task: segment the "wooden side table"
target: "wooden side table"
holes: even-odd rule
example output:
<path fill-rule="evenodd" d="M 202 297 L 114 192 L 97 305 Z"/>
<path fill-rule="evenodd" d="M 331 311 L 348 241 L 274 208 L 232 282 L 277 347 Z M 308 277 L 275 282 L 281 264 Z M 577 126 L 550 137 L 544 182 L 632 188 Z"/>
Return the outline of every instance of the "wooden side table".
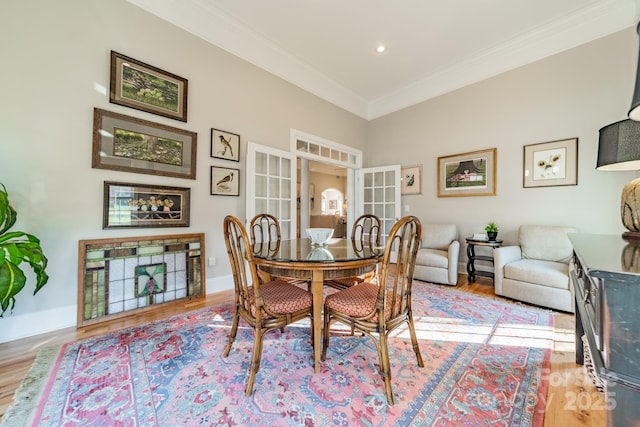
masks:
<path fill-rule="evenodd" d="M 467 264 L 468 281 L 471 282 L 475 281 L 475 276 L 481 276 L 494 278 L 494 273 L 491 271 L 475 270 L 475 260 L 488 262 L 493 265 L 493 256 L 483 255 L 475 255 L 475 246 L 482 246 L 489 247 L 493 249 L 500 247 L 503 241 L 498 239 L 493 241 L 483 240 L 478 240 L 471 238 L 466 238 L 467 248 L 467 255 L 468 259 Z"/>

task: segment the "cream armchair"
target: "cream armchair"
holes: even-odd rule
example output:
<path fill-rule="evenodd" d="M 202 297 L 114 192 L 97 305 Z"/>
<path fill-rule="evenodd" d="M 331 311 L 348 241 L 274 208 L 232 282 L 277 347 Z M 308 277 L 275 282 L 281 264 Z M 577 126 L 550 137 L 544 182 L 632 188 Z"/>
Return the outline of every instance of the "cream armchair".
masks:
<path fill-rule="evenodd" d="M 537 305 L 568 312 L 574 312 L 573 290 L 569 281 L 569 265 L 571 261 L 573 250 L 572 245 L 568 237 L 568 233 L 577 232 L 574 227 L 523 225 L 519 229 L 519 246 L 506 246 L 494 249 L 494 285 L 496 294 Z"/>
<path fill-rule="evenodd" d="M 458 265 L 460 246 L 458 239 L 458 231 L 456 225 L 452 224 L 422 224 L 422 245 L 418 252 L 413 277 L 419 280 L 433 283 L 451 285 L 455 286 L 457 284 L 458 272 Z"/>

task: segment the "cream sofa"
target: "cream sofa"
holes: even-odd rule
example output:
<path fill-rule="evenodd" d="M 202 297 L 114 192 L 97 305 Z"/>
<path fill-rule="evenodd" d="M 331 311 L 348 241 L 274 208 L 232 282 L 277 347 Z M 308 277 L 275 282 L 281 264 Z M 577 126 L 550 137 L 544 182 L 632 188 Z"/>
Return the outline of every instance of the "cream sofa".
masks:
<path fill-rule="evenodd" d="M 458 240 L 458 231 L 456 225 L 452 224 L 428 224 L 422 223 L 422 244 L 417 254 L 414 272 L 414 278 L 419 280 L 437 284 L 456 285 L 458 276 L 458 264 L 460 248 L 460 244 Z"/>
<path fill-rule="evenodd" d="M 569 279 L 569 269 L 573 251 L 572 245 L 567 235 L 577 231 L 573 227 L 552 226 L 522 225 L 519 229 L 518 240 L 520 245 L 499 247 L 494 250 L 494 285 L 496 294 L 537 305 L 573 313 L 574 309 L 573 291 Z"/>

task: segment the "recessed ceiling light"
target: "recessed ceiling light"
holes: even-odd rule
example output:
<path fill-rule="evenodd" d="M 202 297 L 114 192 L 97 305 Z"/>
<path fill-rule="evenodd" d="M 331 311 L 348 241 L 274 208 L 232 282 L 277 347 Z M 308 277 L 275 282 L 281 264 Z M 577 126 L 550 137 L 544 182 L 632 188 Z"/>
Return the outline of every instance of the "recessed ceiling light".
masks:
<path fill-rule="evenodd" d="M 385 51 L 385 47 L 384 45 L 380 45 L 376 48 L 376 52 L 379 53 L 383 53 Z"/>

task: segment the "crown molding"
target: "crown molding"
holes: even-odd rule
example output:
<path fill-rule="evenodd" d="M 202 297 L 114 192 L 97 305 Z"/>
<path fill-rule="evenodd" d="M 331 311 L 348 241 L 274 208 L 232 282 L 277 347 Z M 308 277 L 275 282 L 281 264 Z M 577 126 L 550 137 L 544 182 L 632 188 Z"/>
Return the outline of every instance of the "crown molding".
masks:
<path fill-rule="evenodd" d="M 228 52 L 366 120 L 372 120 L 527 64 L 636 25 L 640 7 L 640 0 L 612 0 L 594 3 L 570 15 L 540 27 L 531 32 L 480 53 L 448 68 L 439 71 L 398 90 L 373 100 L 369 101 L 314 69 L 232 18 L 209 2 L 201 0 L 127 0 L 131 3 Z"/>

